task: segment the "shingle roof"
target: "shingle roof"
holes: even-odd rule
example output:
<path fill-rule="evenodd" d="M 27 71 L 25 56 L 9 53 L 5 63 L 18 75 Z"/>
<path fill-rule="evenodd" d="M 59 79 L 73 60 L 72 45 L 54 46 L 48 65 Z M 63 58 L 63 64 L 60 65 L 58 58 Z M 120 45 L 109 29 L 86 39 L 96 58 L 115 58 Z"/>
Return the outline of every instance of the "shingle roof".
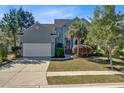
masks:
<path fill-rule="evenodd" d="M 53 24 L 41 24 L 37 23 L 35 24 L 29 28 L 24 32 L 23 39 L 23 43 L 50 43 L 51 41 L 51 34 L 54 30 L 54 28 Z"/>
<path fill-rule="evenodd" d="M 67 24 L 67 25 L 71 23 L 73 20 L 71 19 L 55 19 L 55 27 L 60 27 Z"/>
<path fill-rule="evenodd" d="M 53 24 L 44 24 L 36 23 L 24 31 L 23 40 L 24 43 L 46 43 L 51 42 L 51 36 L 49 36 L 56 33 L 56 28 L 60 28 L 64 26 L 64 25 L 68 26 L 72 24 L 75 20 L 81 20 L 77 17 L 73 19 L 55 19 L 55 23 Z"/>

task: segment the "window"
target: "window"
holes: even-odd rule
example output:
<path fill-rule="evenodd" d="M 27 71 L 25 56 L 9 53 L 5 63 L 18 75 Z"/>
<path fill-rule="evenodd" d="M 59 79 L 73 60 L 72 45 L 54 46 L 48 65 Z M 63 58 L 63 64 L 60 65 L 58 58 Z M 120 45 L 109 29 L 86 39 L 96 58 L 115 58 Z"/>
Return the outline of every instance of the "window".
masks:
<path fill-rule="evenodd" d="M 80 44 L 83 44 L 84 42 L 84 40 L 82 38 L 80 41 Z"/>
<path fill-rule="evenodd" d="M 75 45 L 77 45 L 77 40 L 75 40 Z"/>

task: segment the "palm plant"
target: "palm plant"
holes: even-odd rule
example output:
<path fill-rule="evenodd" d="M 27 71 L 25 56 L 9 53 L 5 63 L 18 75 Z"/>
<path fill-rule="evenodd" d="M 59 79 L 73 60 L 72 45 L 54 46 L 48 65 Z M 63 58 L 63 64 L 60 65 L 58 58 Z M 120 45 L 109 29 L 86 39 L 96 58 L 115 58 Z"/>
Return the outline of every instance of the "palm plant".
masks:
<path fill-rule="evenodd" d="M 74 38 L 77 40 L 77 44 L 79 47 L 80 43 L 80 39 L 85 39 L 86 37 L 87 32 L 86 28 L 84 24 L 81 20 L 78 20 L 76 21 L 71 25 L 69 29 L 68 34 L 71 39 Z M 77 52 L 77 56 L 79 56 L 79 48 L 78 46 Z"/>

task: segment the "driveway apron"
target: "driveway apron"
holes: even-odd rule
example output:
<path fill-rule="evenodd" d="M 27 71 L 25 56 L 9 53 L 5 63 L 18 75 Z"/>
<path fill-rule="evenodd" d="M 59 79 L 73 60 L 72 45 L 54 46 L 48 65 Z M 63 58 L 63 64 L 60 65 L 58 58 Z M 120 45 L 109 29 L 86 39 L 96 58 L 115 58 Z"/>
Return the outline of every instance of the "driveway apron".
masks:
<path fill-rule="evenodd" d="M 37 87 L 44 86 L 48 85 L 46 77 L 47 70 L 49 63 L 49 61 L 41 60 L 26 60 L 28 59 L 24 60 L 25 59 L 21 60 L 18 60 L 13 63 L 8 64 L 2 67 L 0 67 L 0 87 Z"/>

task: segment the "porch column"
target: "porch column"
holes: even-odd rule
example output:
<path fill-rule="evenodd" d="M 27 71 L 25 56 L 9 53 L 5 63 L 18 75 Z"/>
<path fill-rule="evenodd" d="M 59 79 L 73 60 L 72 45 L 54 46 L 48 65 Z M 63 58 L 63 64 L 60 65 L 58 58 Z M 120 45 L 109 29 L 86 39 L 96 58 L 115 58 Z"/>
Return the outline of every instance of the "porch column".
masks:
<path fill-rule="evenodd" d="M 75 44 L 75 38 L 73 38 L 73 47 Z"/>
<path fill-rule="evenodd" d="M 74 38 L 71 38 L 70 41 L 70 48 L 73 48 L 74 44 Z"/>

